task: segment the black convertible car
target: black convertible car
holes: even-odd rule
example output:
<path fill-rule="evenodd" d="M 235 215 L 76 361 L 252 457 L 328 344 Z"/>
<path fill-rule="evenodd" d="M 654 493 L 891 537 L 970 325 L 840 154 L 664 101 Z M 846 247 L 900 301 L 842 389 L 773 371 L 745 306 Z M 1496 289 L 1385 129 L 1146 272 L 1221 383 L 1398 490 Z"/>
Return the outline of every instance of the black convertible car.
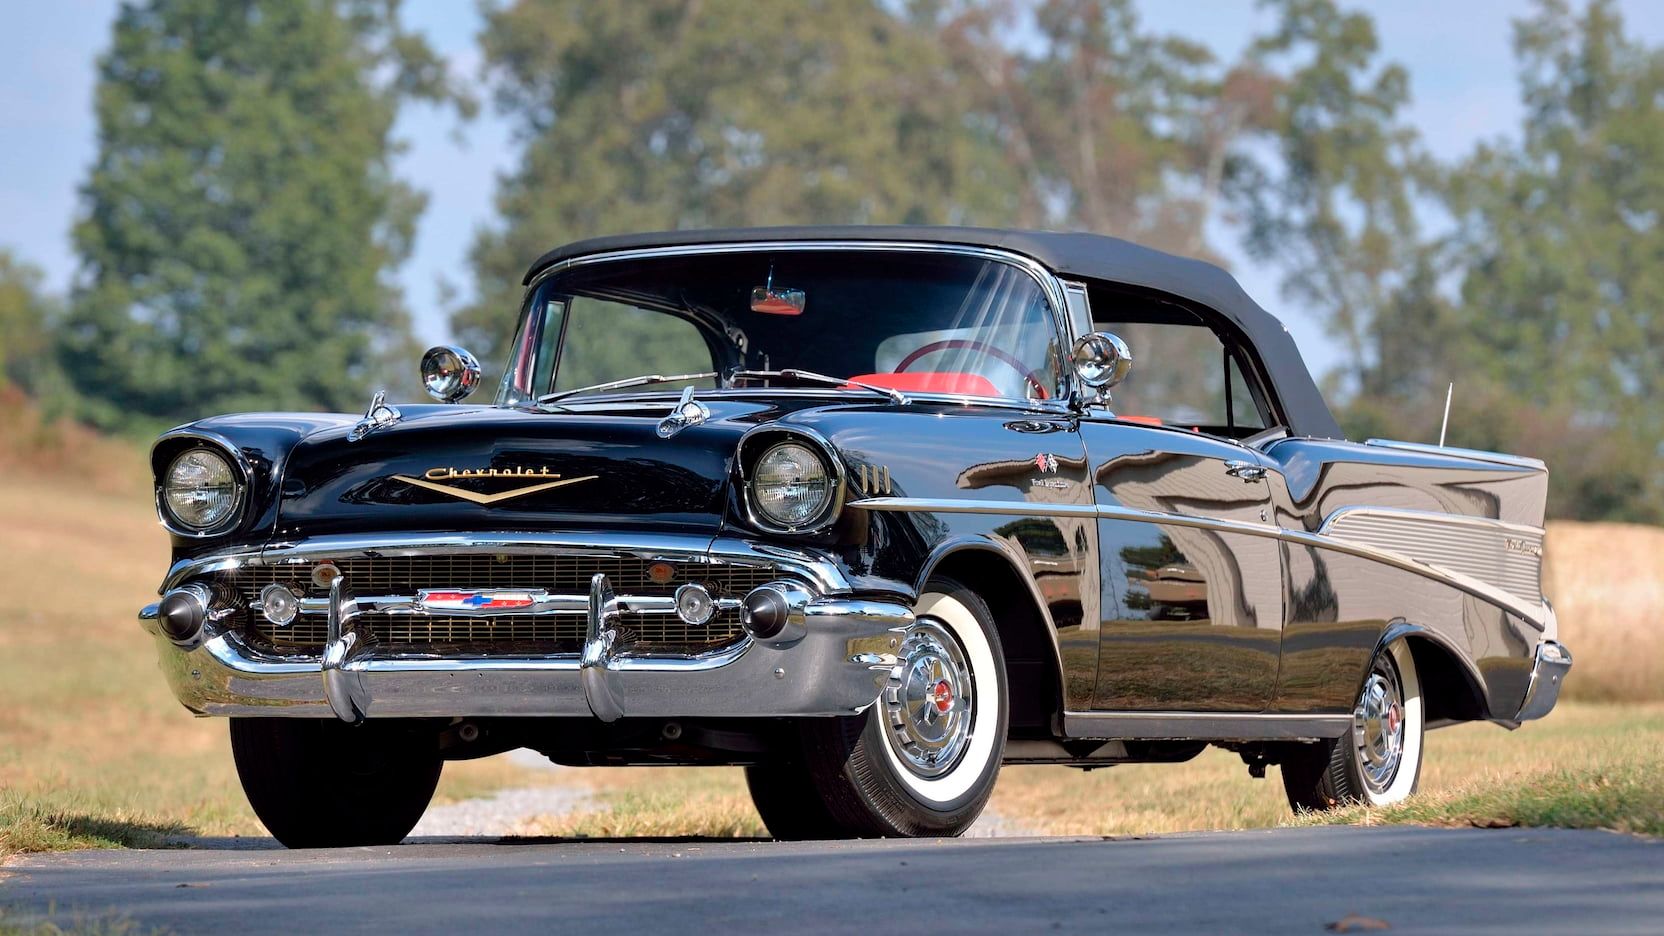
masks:
<path fill-rule="evenodd" d="M 984 808 L 1002 762 L 1094 766 L 1189 759 L 1211 744 L 1237 751 L 1255 776 L 1277 764 L 1294 809 L 1399 801 L 1417 787 L 1426 728 L 1475 719 L 1512 726 L 1548 713 L 1571 661 L 1540 587 L 1546 471 L 1541 461 L 1485 452 L 1343 437 L 1286 331 L 1218 267 L 1084 234 L 899 227 L 699 231 L 615 237 L 567 245 L 535 261 L 496 397 L 486 406 L 457 405 L 480 381 L 480 366 L 462 349 L 435 347 L 421 363 L 432 405 L 389 405 L 379 393 L 364 416 L 260 413 L 209 418 L 164 433 L 153 450 L 157 505 L 175 550 L 158 602 L 142 611 L 175 694 L 195 714 L 229 716 L 235 762 L 254 809 L 288 846 L 395 843 L 424 812 L 444 762 L 529 747 L 564 765 L 741 764 L 769 831 L 788 838 L 959 834 Z"/>

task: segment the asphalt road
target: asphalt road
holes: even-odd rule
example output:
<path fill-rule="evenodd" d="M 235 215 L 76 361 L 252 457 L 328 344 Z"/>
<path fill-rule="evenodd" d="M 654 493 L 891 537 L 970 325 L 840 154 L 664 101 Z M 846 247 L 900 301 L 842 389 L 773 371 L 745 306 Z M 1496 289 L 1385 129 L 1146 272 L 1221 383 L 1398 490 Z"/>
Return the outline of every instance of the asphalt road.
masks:
<path fill-rule="evenodd" d="M 528 932 L 569 931 L 630 936 L 702 931 L 813 934 L 833 932 L 947 934 L 972 932 L 1151 931 L 1318 933 L 1351 915 L 1383 921 L 1395 932 L 1659 933 L 1664 930 L 1664 842 L 1603 833 L 1570 831 L 1314 828 L 1118 839 L 1006 839 L 832 843 L 593 841 L 553 842 L 423 841 L 394 848 L 293 852 L 248 847 L 250 842 L 180 851 L 85 852 L 32 857 L 7 866 L 0 896 L 8 922 L 48 913 L 61 923 L 116 914 L 140 925 L 185 933 Z"/>

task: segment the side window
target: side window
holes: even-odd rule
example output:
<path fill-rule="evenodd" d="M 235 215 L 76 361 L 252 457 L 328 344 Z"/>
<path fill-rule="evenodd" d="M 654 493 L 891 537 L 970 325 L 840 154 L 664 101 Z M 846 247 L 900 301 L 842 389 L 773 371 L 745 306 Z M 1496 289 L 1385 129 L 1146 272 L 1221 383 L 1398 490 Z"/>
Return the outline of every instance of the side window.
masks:
<path fill-rule="evenodd" d="M 1094 329 L 1116 333 L 1126 341 L 1136 363 L 1126 380 L 1112 391 L 1111 410 L 1120 418 L 1190 429 L 1241 439 L 1269 426 L 1236 354 L 1228 349 L 1213 330 L 1202 324 L 1138 321 L 1096 321 Z"/>
<path fill-rule="evenodd" d="M 698 327 L 690 321 L 665 313 L 578 295 L 565 303 L 564 337 L 560 337 L 560 316 L 550 315 L 547 322 L 557 336 L 544 336 L 545 342 L 560 341 L 559 363 L 554 372 L 554 391 L 568 390 L 645 374 L 674 374 L 712 371 L 717 369 L 710 349 Z M 553 355 L 539 355 L 539 381 L 549 379 L 542 371 L 543 359 L 553 359 Z M 661 384 L 662 389 L 680 389 L 685 383 Z"/>

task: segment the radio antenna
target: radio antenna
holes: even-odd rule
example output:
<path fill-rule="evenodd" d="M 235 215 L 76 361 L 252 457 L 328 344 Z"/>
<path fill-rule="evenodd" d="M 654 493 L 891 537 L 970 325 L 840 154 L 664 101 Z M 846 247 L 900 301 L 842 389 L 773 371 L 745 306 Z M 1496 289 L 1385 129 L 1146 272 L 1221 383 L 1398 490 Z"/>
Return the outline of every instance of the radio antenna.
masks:
<path fill-rule="evenodd" d="M 1452 381 L 1448 387 L 1438 445 L 1441 447 L 1445 447 L 1446 436 L 1449 420 L 1454 385 Z"/>

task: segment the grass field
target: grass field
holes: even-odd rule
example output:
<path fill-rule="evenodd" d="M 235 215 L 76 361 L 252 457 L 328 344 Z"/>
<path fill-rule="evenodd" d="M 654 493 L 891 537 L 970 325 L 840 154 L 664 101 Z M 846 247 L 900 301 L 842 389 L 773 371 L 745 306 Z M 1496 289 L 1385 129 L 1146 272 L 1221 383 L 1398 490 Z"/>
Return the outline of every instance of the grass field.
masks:
<path fill-rule="evenodd" d="M 1340 815 L 1347 822 L 1405 821 L 1466 825 L 1564 825 L 1664 835 L 1664 705 L 1605 705 L 1568 703 L 1542 721 L 1512 732 L 1487 724 L 1462 725 L 1430 732 L 1420 795 L 1409 807 L 1378 813 L 1355 810 Z M 1274 767 L 1263 780 L 1252 779 L 1238 756 L 1213 748 L 1186 764 L 1125 765 L 1086 772 L 1068 768 L 1020 766 L 1003 769 L 990 808 L 1011 827 L 1040 834 L 1113 835 L 1271 827 L 1294 822 Z M 537 818 L 524 824 L 523 834 L 559 836 L 763 836 L 739 769 L 690 768 L 589 769 L 578 776 L 595 787 L 605 808 L 601 812 Z"/>
<path fill-rule="evenodd" d="M 154 665 L 154 648 L 133 619 L 167 565 L 166 539 L 152 515 L 142 455 L 121 444 L 42 426 L 0 426 L 37 446 L 26 465 L 15 448 L 0 452 L 0 512 L 8 561 L 0 564 L 0 855 L 12 851 L 147 844 L 181 832 L 209 835 L 261 834 L 233 773 L 223 720 L 192 719 L 173 701 Z M 1587 822 L 1658 832 L 1659 751 L 1664 751 L 1664 708 L 1565 705 L 1549 719 L 1511 734 L 1489 726 L 1466 726 L 1433 735 L 1424 787 L 1448 798 L 1444 811 L 1506 811 L 1482 798 L 1488 791 L 1536 787 L 1578 795 L 1585 785 L 1607 801 L 1633 805 L 1643 818 L 1634 821 L 1540 804 L 1520 817 L 1582 816 Z M 1566 694 L 1574 700 L 1664 701 L 1664 531 L 1623 526 L 1558 524 L 1551 529 L 1549 593 L 1557 600 L 1564 637 L 1578 658 Z M 1285 820 L 1276 778 L 1252 782 L 1234 756 L 1212 750 L 1188 765 L 1120 767 L 1086 774 L 1061 768 L 1007 768 L 994 807 L 1013 822 L 1038 831 L 1112 834 L 1265 825 Z M 747 835 L 762 831 L 736 771 L 589 770 L 576 775 L 601 790 L 605 811 L 582 817 L 546 817 L 528 825 L 527 832 L 599 835 L 670 834 Z M 441 798 L 469 797 L 507 785 L 542 782 L 543 775 L 492 759 L 447 766 Z M 1352 819 L 1436 818 L 1414 812 Z"/>
<path fill-rule="evenodd" d="M 187 831 L 209 835 L 264 834 L 245 802 L 233 769 L 223 719 L 193 719 L 174 701 L 156 667 L 153 643 L 136 625 L 136 608 L 152 596 L 168 561 L 166 536 L 156 522 L 146 489 L 12 472 L 0 489 L 0 516 L 4 523 L 7 561 L 0 564 L 0 852 L 151 843 L 160 836 Z M 498 759 L 449 765 L 440 793 L 447 797 L 470 796 L 527 778 L 527 772 Z"/>

